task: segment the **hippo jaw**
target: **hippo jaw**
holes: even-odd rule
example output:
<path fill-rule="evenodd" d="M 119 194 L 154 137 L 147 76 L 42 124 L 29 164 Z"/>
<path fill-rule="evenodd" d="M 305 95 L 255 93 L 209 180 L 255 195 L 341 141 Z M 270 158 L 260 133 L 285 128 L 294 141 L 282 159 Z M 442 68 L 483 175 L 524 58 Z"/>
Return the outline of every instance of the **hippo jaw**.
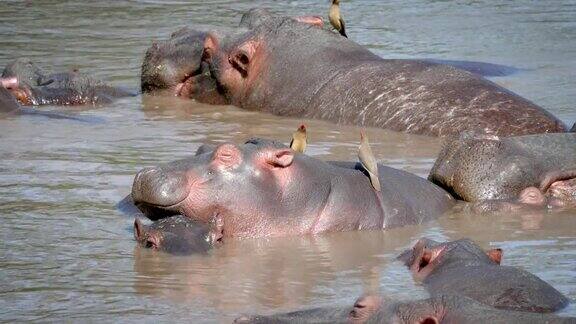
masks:
<path fill-rule="evenodd" d="M 182 174 L 178 175 L 171 173 L 168 174 L 160 168 L 147 168 L 139 171 L 134 180 L 131 195 L 135 206 L 145 215 L 152 220 L 156 220 L 178 214 L 178 208 L 189 195 L 189 191 L 186 176 Z"/>

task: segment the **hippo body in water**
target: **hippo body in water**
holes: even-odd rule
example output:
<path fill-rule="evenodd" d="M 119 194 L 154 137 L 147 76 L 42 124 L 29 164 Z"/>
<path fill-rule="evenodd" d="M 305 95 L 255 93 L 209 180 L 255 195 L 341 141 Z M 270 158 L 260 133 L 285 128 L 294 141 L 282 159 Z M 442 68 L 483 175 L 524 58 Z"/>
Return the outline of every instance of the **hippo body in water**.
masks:
<path fill-rule="evenodd" d="M 399 301 L 380 296 L 371 295 L 361 297 L 350 307 L 323 307 L 280 314 L 266 315 L 242 316 L 236 319 L 233 323 L 254 324 L 274 323 L 278 324 L 289 323 L 314 324 L 327 323 L 358 324 L 362 323 L 381 324 L 411 324 L 418 323 L 425 324 L 497 323 L 504 324 L 576 323 L 576 318 L 570 317 L 560 317 L 554 315 L 502 310 L 485 305 L 468 298 L 460 296 L 447 295 L 412 301 Z"/>
<path fill-rule="evenodd" d="M 218 224 L 213 223 L 209 224 L 204 224 L 187 217 L 179 215 L 169 217 L 159 220 L 149 225 L 145 225 L 137 218 L 134 224 L 134 235 L 136 240 L 140 246 L 177 255 L 188 255 L 196 253 L 203 254 L 207 253 L 221 238 L 221 232 L 218 228 Z"/>
<path fill-rule="evenodd" d="M 405 251 L 398 258 L 404 262 L 410 269 L 416 281 L 423 283 L 431 295 L 459 295 L 468 297 L 488 305 L 501 309 L 532 312 L 554 312 L 568 305 L 568 299 L 547 283 L 530 273 L 517 267 L 499 265 L 503 254 L 497 249 L 485 252 L 470 240 L 465 239 L 443 243 L 424 238 L 418 241 L 413 249 Z"/>
<path fill-rule="evenodd" d="M 3 87 L 7 88 L 18 101 L 24 105 L 69 105 L 102 104 L 110 103 L 113 99 L 130 96 L 134 96 L 136 94 L 119 88 L 110 86 L 101 81 L 90 76 L 76 71 L 55 73 L 48 73 L 46 72 L 27 58 L 21 58 L 14 61 L 5 67 L 1 79 Z"/>
<path fill-rule="evenodd" d="M 478 202 L 474 208 L 489 210 L 513 210 L 523 205 L 561 207 L 576 206 L 576 133 L 564 133 L 562 134 L 543 134 L 504 138 L 489 136 L 463 135 L 459 139 L 447 142 L 441 151 L 429 175 L 430 180 L 452 193 L 454 197 L 471 202 Z"/>
<path fill-rule="evenodd" d="M 475 74 L 447 65 L 424 60 L 383 59 L 354 42 L 330 32 L 288 17 L 274 16 L 262 10 L 251 10 L 243 17 L 241 27 L 248 31 L 223 40 L 216 34 L 209 33 L 203 36 L 204 42 L 201 60 L 207 64 L 211 75 L 227 102 L 242 108 L 263 111 L 283 116 L 324 119 L 337 123 L 376 127 L 418 134 L 440 136 L 472 131 L 503 136 L 566 131 L 566 125 L 543 109 L 523 98 Z"/>
<path fill-rule="evenodd" d="M 378 167 L 382 188 L 380 192 L 375 191 L 359 163 L 327 163 L 293 151 L 284 145 L 272 141 L 256 139 L 247 142 L 243 145 L 223 144 L 216 147 L 205 146 L 200 148 L 196 156 L 157 167 L 144 169 L 136 175 L 132 190 L 133 201 L 149 218 L 156 219 L 175 214 L 181 214 L 206 223 L 218 218 L 222 223 L 223 236 L 250 237 L 295 235 L 335 231 L 383 229 L 411 224 L 417 224 L 436 218 L 452 207 L 454 202 L 448 193 L 426 180 L 406 172 L 382 166 Z"/>

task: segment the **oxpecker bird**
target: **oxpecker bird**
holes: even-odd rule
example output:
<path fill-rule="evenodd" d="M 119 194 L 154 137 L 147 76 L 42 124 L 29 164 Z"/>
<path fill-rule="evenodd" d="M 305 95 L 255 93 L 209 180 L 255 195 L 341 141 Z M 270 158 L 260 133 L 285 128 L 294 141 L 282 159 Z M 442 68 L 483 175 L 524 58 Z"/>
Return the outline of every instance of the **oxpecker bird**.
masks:
<path fill-rule="evenodd" d="M 345 32 L 345 24 L 340 12 L 339 6 L 340 0 L 332 0 L 332 4 L 329 11 L 329 20 L 331 24 L 342 36 L 347 37 L 346 33 Z"/>
<path fill-rule="evenodd" d="M 361 138 L 358 155 L 360 161 L 365 170 L 368 172 L 370 179 L 372 185 L 376 191 L 381 191 L 381 188 L 378 175 L 378 167 L 377 162 L 371 150 L 368 138 L 364 132 L 365 131 L 361 131 Z"/>
<path fill-rule="evenodd" d="M 290 146 L 293 150 L 297 152 L 304 153 L 307 143 L 307 139 L 306 128 L 303 124 L 293 133 L 292 137 L 292 141 L 290 142 Z"/>

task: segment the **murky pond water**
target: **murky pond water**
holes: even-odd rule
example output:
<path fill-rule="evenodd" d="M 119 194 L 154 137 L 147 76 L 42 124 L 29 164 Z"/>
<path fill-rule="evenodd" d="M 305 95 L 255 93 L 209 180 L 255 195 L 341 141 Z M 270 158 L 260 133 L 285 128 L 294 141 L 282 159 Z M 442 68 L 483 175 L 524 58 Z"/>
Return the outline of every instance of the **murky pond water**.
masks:
<path fill-rule="evenodd" d="M 461 214 L 424 225 L 383 232 L 341 233 L 324 236 L 230 241 L 207 256 L 175 257 L 137 249 L 132 237 L 132 220 L 116 210 L 114 205 L 128 193 L 136 170 L 191 155 L 200 144 L 243 140 L 256 135 L 288 142 L 291 133 L 303 120 L 281 118 L 227 107 L 206 106 L 179 99 L 138 97 L 120 100 L 109 106 L 91 108 L 49 107 L 45 109 L 105 118 L 105 122 L 92 124 L 21 115 L 0 121 L 0 322 L 13 320 L 118 322 L 157 321 L 228 322 L 240 313 L 268 312 L 313 306 L 348 304 L 364 291 L 380 291 L 407 299 L 427 295 L 393 257 L 424 234 L 439 239 L 472 238 L 485 247 L 496 246 L 505 248 L 505 264 L 524 267 L 553 284 L 574 302 L 576 298 L 576 212 L 476 218 Z M 525 69 L 515 76 L 493 79 L 546 108 L 570 125 L 576 120 L 576 3 L 572 1 L 386 1 L 342 1 L 349 36 L 384 57 L 461 59 L 506 64 Z M 0 66 L 19 56 L 27 56 L 42 65 L 56 69 L 79 68 L 113 83 L 138 88 L 139 67 L 145 50 L 153 39 L 163 38 L 179 26 L 231 26 L 238 23 L 242 12 L 256 4 L 286 14 L 327 14 L 328 1 L 222 1 L 100 1 L 82 2 L 58 1 L 3 1 L 0 10 Z M 426 176 L 440 145 L 440 140 L 376 130 L 368 130 L 376 154 L 382 163 Z M 355 160 L 359 129 L 306 120 L 310 135 L 309 155 L 332 160 Z M 571 305 L 561 313 L 576 315 L 576 306 Z"/>

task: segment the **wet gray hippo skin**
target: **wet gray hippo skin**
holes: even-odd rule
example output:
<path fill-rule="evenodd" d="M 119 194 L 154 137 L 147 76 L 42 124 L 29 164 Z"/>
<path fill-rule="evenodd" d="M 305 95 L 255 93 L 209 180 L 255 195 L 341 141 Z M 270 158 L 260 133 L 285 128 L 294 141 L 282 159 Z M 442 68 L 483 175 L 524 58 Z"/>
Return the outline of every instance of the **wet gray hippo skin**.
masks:
<path fill-rule="evenodd" d="M 202 61 L 203 45 L 208 32 L 197 31 L 186 27 L 173 33 L 168 40 L 155 41 L 147 51 L 143 61 L 141 73 L 141 89 L 143 93 L 156 94 L 166 93 L 169 95 L 192 98 L 200 102 L 211 104 L 226 104 L 230 102 L 223 96 L 223 91 L 218 85 L 211 73 L 208 64 Z M 213 31 L 212 33 L 224 41 L 232 32 L 223 31 L 219 32 Z"/>
<path fill-rule="evenodd" d="M 38 66 L 26 58 L 19 58 L 14 61 L 5 67 L 1 79 L 4 87 L 8 88 L 14 97 L 23 105 L 72 105 L 95 104 L 103 104 L 110 103 L 113 99 L 122 97 L 133 96 L 136 94 L 125 90 L 107 85 L 103 82 L 85 74 L 76 71 L 56 73 L 47 73 Z M 7 80 L 15 80 L 15 82 L 7 82 Z"/>
<path fill-rule="evenodd" d="M 371 295 L 360 297 L 351 307 L 325 307 L 291 312 L 282 314 L 266 315 L 242 316 L 236 319 L 234 323 L 254 324 L 275 323 L 351 323 L 355 324 L 364 323 L 382 324 L 387 323 L 393 324 L 436 323 L 452 324 L 471 323 L 500 323 L 504 324 L 517 323 L 576 323 L 576 318 L 534 313 L 503 310 L 497 309 L 477 302 L 469 298 L 458 296 L 437 296 L 427 299 L 411 301 L 399 301 L 380 296 Z"/>
<path fill-rule="evenodd" d="M 470 240 L 465 239 L 443 243 L 424 238 L 416 243 L 413 249 L 405 251 L 398 258 L 408 266 L 417 282 L 422 282 L 431 295 L 459 295 L 468 297 L 487 305 L 502 309 L 532 312 L 554 312 L 566 306 L 568 302 L 567 298 L 551 286 L 534 275 L 517 267 L 499 265 L 502 256 L 501 251 L 496 249 L 485 252 Z"/>
<path fill-rule="evenodd" d="M 570 200 L 576 196 L 576 187 L 570 180 L 576 178 L 576 133 L 565 133 L 563 134 L 543 134 L 504 138 L 485 136 L 464 135 L 456 140 L 447 141 L 440 153 L 429 175 L 429 180 L 444 188 L 458 198 L 466 201 L 475 202 L 485 200 L 501 200 L 516 201 L 534 205 L 559 204 L 565 199 Z M 556 188 L 564 188 L 565 198 L 555 192 Z"/>
<path fill-rule="evenodd" d="M 134 235 L 136 240 L 140 246 L 177 255 L 204 254 L 208 252 L 214 245 L 219 243 L 221 239 L 221 232 L 216 223 L 206 224 L 191 219 L 191 218 L 179 215 L 169 217 L 159 220 L 149 225 L 145 225 L 138 219 L 135 220 L 134 227 Z"/>
<path fill-rule="evenodd" d="M 327 163 L 294 151 L 282 144 L 268 140 L 254 139 L 242 145 L 224 144 L 215 147 L 203 146 L 194 157 L 139 171 L 135 178 L 131 194 L 134 202 L 150 219 L 157 219 L 178 213 L 206 223 L 214 219 L 222 220 L 223 237 L 253 237 L 295 235 L 335 231 L 383 229 L 411 224 L 416 224 L 436 218 L 452 207 L 454 202 L 448 193 L 428 181 L 406 172 L 383 166 L 378 167 L 382 191 L 377 193 L 372 187 L 368 177 L 360 169 L 359 163 Z"/>
<path fill-rule="evenodd" d="M 323 119 L 338 123 L 377 127 L 418 134 L 437 136 L 455 134 L 469 130 L 503 136 L 566 131 L 566 126 L 548 112 L 525 99 L 477 75 L 446 65 L 417 60 L 385 60 L 350 40 L 325 30 L 285 17 L 273 16 L 261 10 L 252 10 L 243 19 L 242 26 L 251 29 L 243 35 L 224 43 L 211 35 L 207 36 L 204 46 L 203 60 L 209 63 L 212 73 L 233 105 L 248 109 L 264 111 L 283 116 Z"/>

